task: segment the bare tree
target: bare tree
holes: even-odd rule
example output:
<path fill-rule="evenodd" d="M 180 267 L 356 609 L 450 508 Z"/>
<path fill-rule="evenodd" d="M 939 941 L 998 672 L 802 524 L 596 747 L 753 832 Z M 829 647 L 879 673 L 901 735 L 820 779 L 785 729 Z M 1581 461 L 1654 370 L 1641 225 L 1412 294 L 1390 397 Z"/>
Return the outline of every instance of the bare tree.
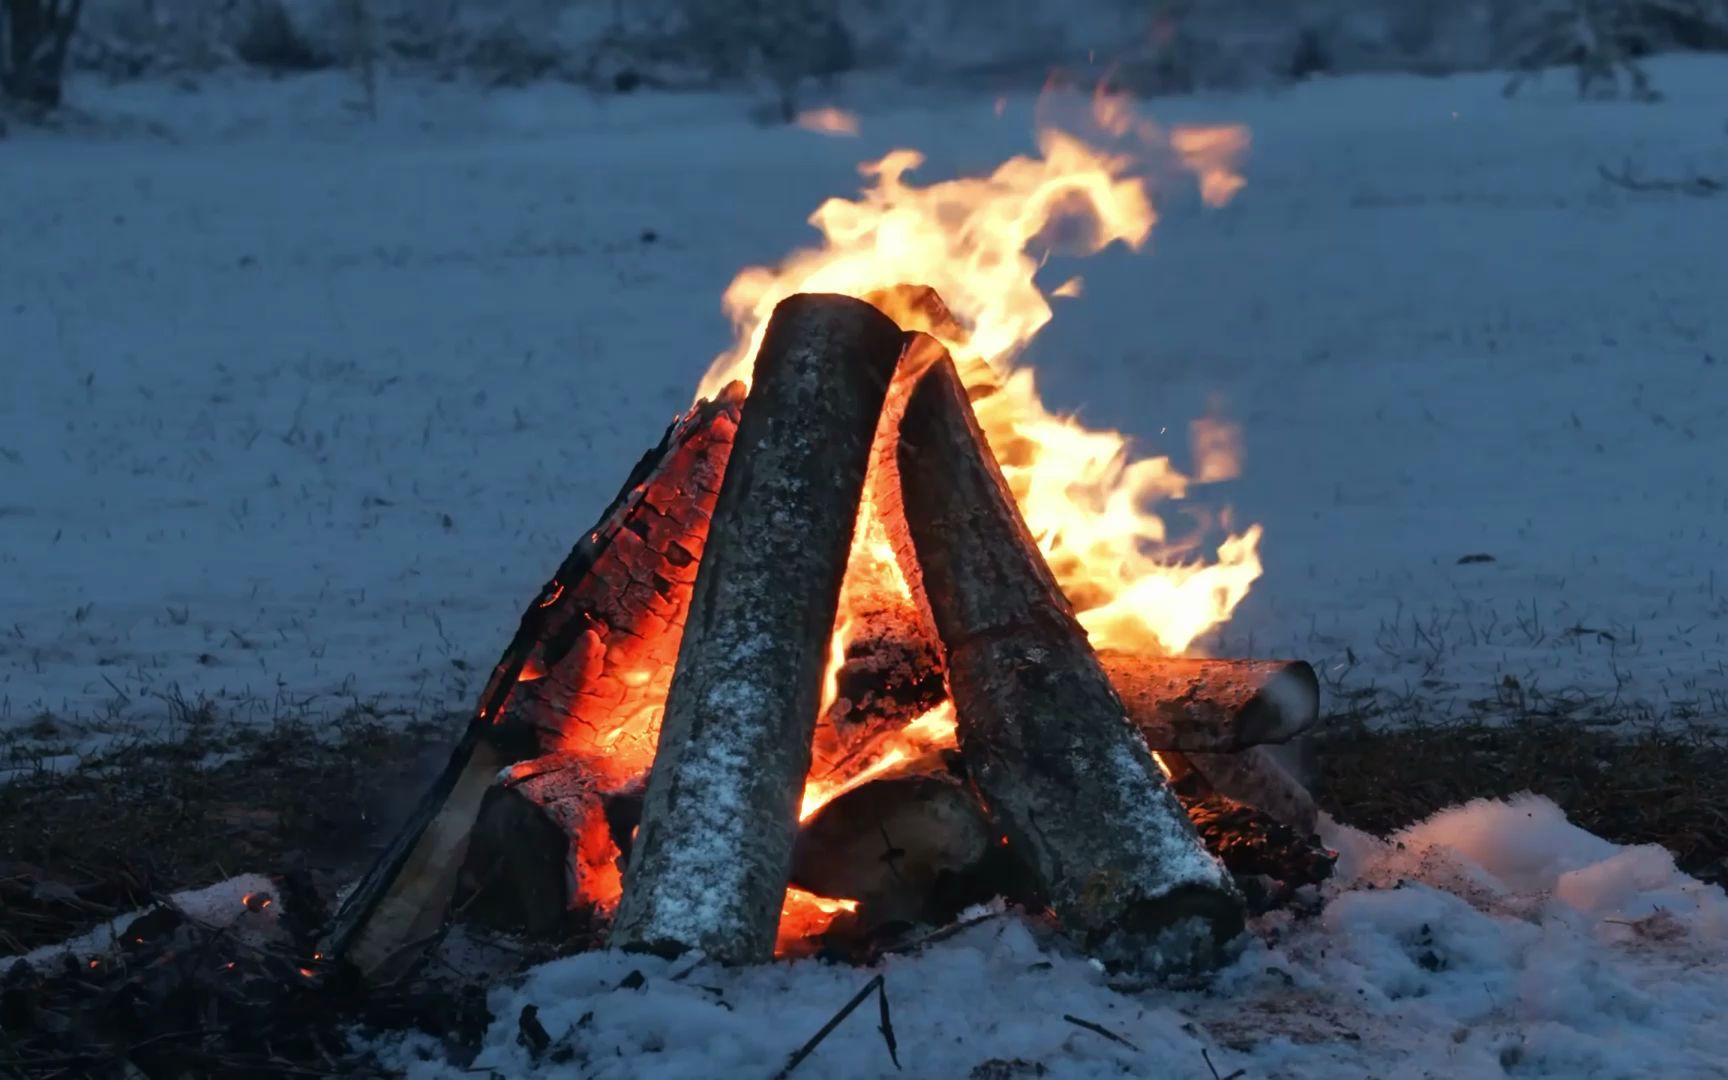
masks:
<path fill-rule="evenodd" d="M 64 76 L 69 49 L 83 6 L 83 0 L 0 0 L 0 93 L 35 107 L 51 109 L 59 106 L 62 100 Z"/>

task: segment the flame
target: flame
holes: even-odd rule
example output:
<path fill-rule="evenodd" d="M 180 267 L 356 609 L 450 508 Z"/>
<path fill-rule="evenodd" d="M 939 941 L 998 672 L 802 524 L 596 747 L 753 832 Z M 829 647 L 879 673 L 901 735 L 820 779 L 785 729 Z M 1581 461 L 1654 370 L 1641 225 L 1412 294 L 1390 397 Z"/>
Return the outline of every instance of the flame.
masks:
<path fill-rule="evenodd" d="M 859 122 L 856 114 L 831 106 L 799 112 L 793 122 L 803 129 L 832 136 L 852 137 L 859 134 Z"/>
<path fill-rule="evenodd" d="M 944 701 L 898 730 L 881 737 L 866 753 L 855 756 L 852 769 L 834 771 L 808 779 L 800 810 L 800 821 L 807 821 L 827 803 L 885 773 L 900 764 L 934 750 L 956 747 L 957 724 L 952 702 Z"/>
<path fill-rule="evenodd" d="M 1200 466 L 1191 478 L 1164 457 L 1132 458 L 1126 436 L 1050 412 L 1036 390 L 1032 369 L 1014 366 L 1014 359 L 1053 315 L 1048 298 L 1035 280 L 1043 257 L 1064 237 L 1064 248 L 1088 255 L 1118 242 L 1138 250 L 1157 221 L 1146 181 L 1134 174 L 1135 155 L 1105 151 L 1048 124 L 1038 132 L 1039 157 L 1014 156 L 986 177 L 962 177 L 919 187 L 906 179 L 924 160 L 916 150 L 898 149 L 860 168 L 870 183 L 856 200 L 830 198 L 809 219 L 824 236 L 824 246 L 795 252 L 777 267 L 747 268 L 733 280 L 722 301 L 738 330 L 734 346 L 715 360 L 697 393 L 709 397 L 733 379 L 745 380 L 775 305 L 796 292 L 837 292 L 860 297 L 904 283 L 930 285 L 943 297 L 959 326 L 934 326 L 918 312 L 883 309 L 908 327 L 930 331 L 949 349 L 974 397 L 978 417 L 1033 534 L 1097 647 L 1178 653 L 1228 617 L 1260 574 L 1259 525 L 1226 537 L 1209 563 L 1196 559 L 1195 542 L 1173 539 L 1152 504 L 1186 497 L 1191 487 L 1235 475 L 1235 430 L 1217 419 L 1194 438 Z M 1091 122 L 1102 134 L 1166 151 L 1198 179 L 1206 202 L 1220 204 L 1243 186 L 1232 165 L 1248 144 L 1241 127 L 1162 129 L 1135 116 L 1126 97 L 1101 91 L 1091 101 Z M 1077 278 L 1055 288 L 1054 295 L 1079 295 Z"/>

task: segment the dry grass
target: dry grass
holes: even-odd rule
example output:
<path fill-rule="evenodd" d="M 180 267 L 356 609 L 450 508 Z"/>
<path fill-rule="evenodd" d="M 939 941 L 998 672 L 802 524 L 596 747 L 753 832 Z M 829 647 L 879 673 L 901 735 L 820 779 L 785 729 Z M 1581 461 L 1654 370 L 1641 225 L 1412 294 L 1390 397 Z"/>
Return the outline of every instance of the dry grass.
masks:
<path fill-rule="evenodd" d="M 1407 724 L 1379 731 L 1360 719 L 1341 719 L 1324 726 L 1316 739 L 1320 774 L 1314 789 L 1319 803 L 1338 820 L 1375 833 L 1385 833 L 1420 820 L 1445 807 L 1480 797 L 1504 797 L 1527 791 L 1553 799 L 1577 825 L 1620 844 L 1656 843 L 1673 851 L 1681 869 L 1705 881 L 1728 884 L 1728 737 L 1701 727 L 1625 723 L 1613 726 L 1553 715 L 1523 715 L 1507 719 Z"/>

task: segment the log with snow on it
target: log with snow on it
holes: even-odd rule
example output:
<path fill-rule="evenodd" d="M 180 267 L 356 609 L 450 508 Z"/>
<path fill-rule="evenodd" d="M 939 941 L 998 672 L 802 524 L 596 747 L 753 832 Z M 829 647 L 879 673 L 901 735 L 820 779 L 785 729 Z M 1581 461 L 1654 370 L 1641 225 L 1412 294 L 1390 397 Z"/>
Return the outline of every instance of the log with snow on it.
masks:
<path fill-rule="evenodd" d="M 848 296 L 800 294 L 781 302 L 769 321 L 709 529 L 610 942 L 615 947 L 673 954 L 696 949 L 721 962 L 760 963 L 773 955 L 837 607 L 873 438 L 903 343 L 899 327 L 874 307 Z"/>
<path fill-rule="evenodd" d="M 1159 966 L 1209 963 L 1244 924 L 1243 900 L 1224 868 L 1205 848 L 1138 733 L 1015 505 L 952 361 L 943 356 L 918 380 L 900 423 L 897 457 L 904 531 L 899 557 L 943 644 L 961 751 L 993 819 L 1028 866 L 1062 924 L 1118 964 Z"/>

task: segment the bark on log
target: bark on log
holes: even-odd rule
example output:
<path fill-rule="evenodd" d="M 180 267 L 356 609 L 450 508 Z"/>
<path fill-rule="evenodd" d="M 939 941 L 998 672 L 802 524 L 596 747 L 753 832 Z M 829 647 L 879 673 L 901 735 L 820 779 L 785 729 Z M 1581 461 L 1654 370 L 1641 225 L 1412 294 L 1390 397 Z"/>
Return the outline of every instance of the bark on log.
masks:
<path fill-rule="evenodd" d="M 945 923 L 967 906 L 1010 891 L 1006 882 L 983 883 L 985 864 L 999 844 L 986 813 L 948 751 L 924 755 L 831 800 L 804 823 L 795 845 L 792 883 L 817 895 L 857 900 L 859 925 L 869 928 L 893 922 Z"/>
<path fill-rule="evenodd" d="M 517 693 L 540 694 L 527 684 L 557 669 L 566 685 L 603 686 L 604 659 L 614 638 L 647 638 L 664 623 L 674 633 L 685 609 L 707 517 L 719 485 L 706 480 L 723 472 L 745 391 L 736 383 L 670 426 L 660 444 L 644 455 L 593 528 L 586 531 L 528 608 L 481 694 L 474 716 L 444 769 L 338 911 L 327 934 L 326 952 L 370 982 L 389 982 L 411 967 L 445 922 L 481 802 L 502 768 L 555 748 L 570 725 L 591 719 L 584 709 L 557 710 L 537 703 L 515 708 Z M 679 584 L 680 567 L 691 567 L 688 579 Z"/>
<path fill-rule="evenodd" d="M 570 929 L 573 917 L 586 916 L 597 887 L 602 895 L 615 896 L 619 875 L 614 847 L 594 770 L 579 754 L 557 753 L 516 765 L 502 772 L 483 800 L 473 832 L 464 875 L 471 892 L 464 904 L 470 917 L 496 928 L 544 938 Z"/>
<path fill-rule="evenodd" d="M 1261 744 L 1286 742 L 1307 730 L 1319 719 L 1319 685 L 1314 671 L 1306 662 L 1197 659 L 1154 657 L 1107 651 L 1098 657 L 1134 723 L 1153 751 L 1171 750 L 1201 753 L 1235 753 Z"/>
<path fill-rule="evenodd" d="M 1137 733 L 1011 498 L 952 363 L 943 359 L 922 377 L 901 420 L 898 457 L 905 521 L 923 593 L 943 644 L 963 755 L 990 811 L 1066 926 L 1118 962 L 1157 961 L 1144 950 L 1185 949 L 1192 940 L 1194 962 L 1209 960 L 1214 945 L 1241 931 L 1243 902 L 1221 864 L 1208 853 Z"/>
<path fill-rule="evenodd" d="M 800 295 L 781 302 L 766 331 L 709 531 L 611 940 L 614 946 L 673 954 L 695 948 L 722 962 L 761 962 L 772 956 L 820 700 L 829 644 L 873 435 L 903 344 L 898 326 L 864 302 L 842 296 Z"/>

